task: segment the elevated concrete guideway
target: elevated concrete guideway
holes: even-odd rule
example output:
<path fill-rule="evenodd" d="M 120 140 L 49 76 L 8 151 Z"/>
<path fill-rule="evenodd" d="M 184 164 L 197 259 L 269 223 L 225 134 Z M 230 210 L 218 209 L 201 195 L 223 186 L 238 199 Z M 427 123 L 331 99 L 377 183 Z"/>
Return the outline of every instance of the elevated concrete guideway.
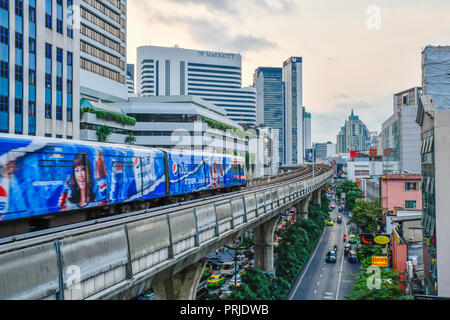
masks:
<path fill-rule="evenodd" d="M 151 287 L 157 299 L 195 299 L 195 293 L 206 261 L 205 257 L 212 251 L 226 244 L 253 229 L 255 236 L 255 266 L 267 272 L 273 271 L 273 236 L 276 224 L 281 214 L 291 207 L 297 207 L 297 215 L 305 215 L 311 196 L 315 201 L 322 187 L 332 176 L 332 168 L 328 166 L 316 166 L 315 177 L 311 171 L 296 178 L 242 191 L 208 200 L 184 204 L 168 209 L 163 209 L 124 218 L 11 243 L 0 246 L 0 299 L 51 299 L 70 300 L 93 299 L 131 299 Z"/>

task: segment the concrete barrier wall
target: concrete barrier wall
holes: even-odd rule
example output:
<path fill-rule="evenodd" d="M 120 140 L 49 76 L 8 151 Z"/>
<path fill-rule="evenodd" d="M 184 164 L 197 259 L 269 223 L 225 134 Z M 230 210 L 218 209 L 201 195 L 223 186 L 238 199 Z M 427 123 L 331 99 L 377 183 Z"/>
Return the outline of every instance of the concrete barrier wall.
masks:
<path fill-rule="evenodd" d="M 0 255 L 0 300 L 10 299 L 21 300 L 52 299 L 56 299 L 59 292 L 59 278 L 58 261 L 55 249 L 55 244 L 51 242 L 30 247 L 12 251 Z"/>
<path fill-rule="evenodd" d="M 331 178 L 332 170 L 317 177 L 248 193 L 216 202 L 179 209 L 175 208 L 170 212 L 150 213 L 141 218 L 128 218 L 122 222 L 109 222 L 107 228 L 103 225 L 86 227 L 72 232 L 68 231 L 51 236 L 50 240 L 44 237 L 30 240 L 30 242 L 0 246 L 0 299 L 58 299 L 75 300 L 101 297 L 104 293 L 120 287 L 136 278 L 146 281 L 167 264 L 178 259 L 185 259 L 185 252 L 199 250 L 204 244 L 210 246 L 213 240 L 219 241 L 223 235 L 228 236 L 232 230 L 243 228 L 249 223 L 253 223 L 289 205 L 312 190 L 318 188 Z"/>

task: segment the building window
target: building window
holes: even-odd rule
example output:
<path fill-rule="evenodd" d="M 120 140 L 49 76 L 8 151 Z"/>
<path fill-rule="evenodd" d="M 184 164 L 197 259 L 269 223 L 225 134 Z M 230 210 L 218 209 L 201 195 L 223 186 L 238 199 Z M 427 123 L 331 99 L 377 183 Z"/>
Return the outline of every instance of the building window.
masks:
<path fill-rule="evenodd" d="M 405 182 L 405 190 L 409 190 L 407 191 L 414 190 L 418 190 L 418 183 L 416 182 Z"/>
<path fill-rule="evenodd" d="M 15 80 L 19 82 L 22 82 L 23 80 L 23 67 L 18 65 L 16 65 L 15 68 Z"/>
<path fill-rule="evenodd" d="M 46 88 L 51 89 L 52 87 L 51 80 L 52 82 L 52 75 L 50 74 L 45 74 L 45 84 Z"/>
<path fill-rule="evenodd" d="M 46 0 L 45 13 L 45 24 L 47 28 L 52 29 L 52 0 Z"/>
<path fill-rule="evenodd" d="M 50 44 L 46 43 L 45 52 L 45 57 L 48 59 L 52 59 L 52 46 Z"/>
<path fill-rule="evenodd" d="M 33 23 L 36 23 L 36 9 L 34 7 L 30 6 L 29 7 L 29 21 Z"/>
<path fill-rule="evenodd" d="M 415 209 L 416 207 L 416 201 L 414 200 L 406 200 L 405 203 L 405 208 Z"/>
<path fill-rule="evenodd" d="M 29 71 L 29 84 L 34 85 L 36 84 L 36 71 L 31 69 Z"/>
<path fill-rule="evenodd" d="M 29 38 L 29 53 L 31 53 L 35 54 L 36 52 L 36 40 L 33 38 Z"/>
<path fill-rule="evenodd" d="M 0 26 L 0 43 L 9 44 L 9 28 L 6 28 L 2 26 Z"/>
<path fill-rule="evenodd" d="M 51 111 L 52 107 L 51 104 L 46 103 L 45 106 L 45 118 L 47 119 L 51 119 L 52 117 L 52 109 Z"/>
<path fill-rule="evenodd" d="M 9 63 L 5 61 L 0 61 L 0 76 L 4 78 L 8 78 L 9 76 Z"/>
<path fill-rule="evenodd" d="M 15 3 L 15 14 L 20 17 L 23 17 L 23 0 L 16 0 Z"/>
<path fill-rule="evenodd" d="M 63 117 L 62 106 L 57 105 L 56 108 L 56 119 L 59 120 L 63 120 Z"/>
<path fill-rule="evenodd" d="M 23 35 L 20 33 L 16 32 L 15 35 L 15 44 L 16 48 L 21 49 L 23 49 Z"/>

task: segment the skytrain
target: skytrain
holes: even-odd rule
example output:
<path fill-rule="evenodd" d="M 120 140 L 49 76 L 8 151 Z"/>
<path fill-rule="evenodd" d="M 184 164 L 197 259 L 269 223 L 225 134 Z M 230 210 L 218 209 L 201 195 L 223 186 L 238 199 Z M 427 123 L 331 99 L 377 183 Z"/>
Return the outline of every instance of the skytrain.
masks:
<path fill-rule="evenodd" d="M 242 187 L 247 184 L 244 157 L 219 154 L 158 149 L 136 146 L 47 138 L 0 134 L 0 223 L 20 219 L 40 217 L 51 214 L 63 215 L 68 212 L 102 207 L 137 201 L 176 197 L 181 195 L 192 194 L 203 191 Z"/>

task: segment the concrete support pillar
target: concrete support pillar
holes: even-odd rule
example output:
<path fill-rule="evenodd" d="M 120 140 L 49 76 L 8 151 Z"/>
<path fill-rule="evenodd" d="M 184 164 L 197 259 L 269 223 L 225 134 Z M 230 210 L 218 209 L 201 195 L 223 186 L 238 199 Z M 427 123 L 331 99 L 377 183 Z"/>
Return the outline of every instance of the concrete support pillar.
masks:
<path fill-rule="evenodd" d="M 162 280 L 155 279 L 152 284 L 152 288 L 155 295 L 155 300 L 195 300 L 197 288 L 199 284 L 203 270 L 206 266 L 207 260 L 205 259 L 197 262 L 189 266 L 176 274 Z"/>
<path fill-rule="evenodd" d="M 315 190 L 312 195 L 313 200 L 313 204 L 316 205 L 320 205 L 321 203 L 321 188 L 320 188 L 316 190 Z"/>
<path fill-rule="evenodd" d="M 308 195 L 308 196 L 303 199 L 298 203 L 297 210 L 297 220 L 301 219 L 308 219 L 308 209 L 309 203 L 311 199 L 311 194 Z"/>
<path fill-rule="evenodd" d="M 274 232 L 276 227 L 279 220 L 279 216 L 276 216 L 254 229 L 255 253 L 255 267 L 264 271 L 265 272 L 272 272 L 274 269 L 274 261 L 273 242 Z"/>

